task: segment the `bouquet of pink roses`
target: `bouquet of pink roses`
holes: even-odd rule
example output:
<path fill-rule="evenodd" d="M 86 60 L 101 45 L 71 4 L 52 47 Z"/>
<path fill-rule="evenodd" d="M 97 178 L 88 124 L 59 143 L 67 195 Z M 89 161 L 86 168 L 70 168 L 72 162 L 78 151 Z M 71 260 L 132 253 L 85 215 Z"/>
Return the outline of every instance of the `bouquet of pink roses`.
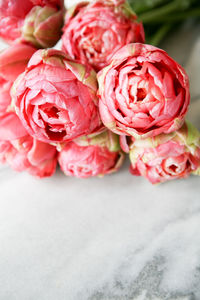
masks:
<path fill-rule="evenodd" d="M 19 1 L 7 0 L 0 3 L 0 36 L 10 43 L 10 47 L 0 53 L 0 161 L 8 164 L 17 171 L 26 171 L 40 178 L 53 175 L 58 162 L 65 175 L 84 178 L 93 176 L 109 174 L 118 170 L 124 161 L 125 153 L 129 153 L 131 164 L 131 174 L 144 176 L 153 183 L 157 183 L 176 178 L 184 178 L 191 173 L 200 175 L 200 133 L 184 119 L 190 103 L 189 80 L 183 68 L 168 55 L 165 51 L 145 43 L 144 27 L 125 0 L 95 0 L 91 2 L 82 2 L 66 10 L 62 0 L 27 0 L 18 6 Z M 60 38 L 62 38 L 62 51 L 47 47 L 53 47 Z"/>

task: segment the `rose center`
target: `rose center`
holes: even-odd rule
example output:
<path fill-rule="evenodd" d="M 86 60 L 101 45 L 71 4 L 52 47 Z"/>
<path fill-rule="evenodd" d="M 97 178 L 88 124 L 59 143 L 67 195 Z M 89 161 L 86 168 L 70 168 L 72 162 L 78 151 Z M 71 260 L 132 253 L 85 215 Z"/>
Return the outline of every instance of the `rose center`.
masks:
<path fill-rule="evenodd" d="M 60 112 L 58 108 L 54 106 L 47 108 L 44 109 L 44 111 L 49 118 L 54 118 L 58 119 L 59 117 L 59 112 Z"/>
<path fill-rule="evenodd" d="M 137 101 L 143 101 L 147 94 L 146 90 L 143 88 L 138 88 L 137 91 Z"/>
<path fill-rule="evenodd" d="M 51 106 L 51 104 L 47 104 L 46 106 L 40 107 L 40 110 L 41 116 L 45 123 L 46 124 L 45 129 L 46 133 L 51 140 L 59 141 L 63 139 L 63 138 L 66 134 L 66 129 L 64 124 L 65 118 L 64 112 L 55 106 Z M 67 118 L 66 121 L 67 123 Z M 62 113 L 62 117 L 61 115 Z"/>
<path fill-rule="evenodd" d="M 174 173 L 176 172 L 177 168 L 177 166 L 173 164 L 170 166 L 169 165 L 169 169 Z"/>
<path fill-rule="evenodd" d="M 102 43 L 100 34 L 96 36 L 95 36 L 92 42 L 92 45 L 95 51 L 96 52 L 101 53 L 102 47 Z"/>
<path fill-rule="evenodd" d="M 84 37 L 83 48 L 89 53 L 91 57 L 95 56 L 95 53 L 99 55 L 100 54 L 105 54 L 112 49 L 113 42 L 115 39 L 111 30 L 110 29 L 106 30 L 104 28 L 97 26 L 93 28 L 92 33 L 90 28 L 84 32 Z"/>

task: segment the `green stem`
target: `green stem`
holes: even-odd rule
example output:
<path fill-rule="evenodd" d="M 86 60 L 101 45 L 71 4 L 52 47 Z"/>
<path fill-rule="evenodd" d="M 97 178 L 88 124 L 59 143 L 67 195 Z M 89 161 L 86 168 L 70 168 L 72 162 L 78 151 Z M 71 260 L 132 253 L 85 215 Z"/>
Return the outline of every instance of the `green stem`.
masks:
<path fill-rule="evenodd" d="M 200 17 L 200 9 L 194 9 L 186 12 L 182 12 L 175 14 L 167 15 L 160 18 L 157 18 L 149 22 L 150 23 L 155 24 L 159 23 L 172 22 L 178 22 L 186 19 L 192 17 Z"/>
<path fill-rule="evenodd" d="M 146 0 L 128 0 L 131 6 L 137 15 L 141 14 L 147 11 L 152 10 L 159 6 L 163 5 L 167 4 L 165 3 L 170 1 L 168 0 L 150 0 L 152 1 Z"/>
<path fill-rule="evenodd" d="M 171 24 L 164 24 L 164 25 L 159 28 L 159 29 L 150 40 L 149 42 L 151 45 L 158 46 L 160 43 L 164 38 L 170 30 L 171 29 L 173 25 Z"/>
<path fill-rule="evenodd" d="M 144 23 L 144 24 L 150 22 L 154 21 L 155 19 L 160 18 L 163 16 L 173 12 L 179 7 L 179 2 L 175 1 L 172 2 L 159 8 L 151 10 L 151 11 L 144 13 L 139 16 L 138 21 L 140 21 Z"/>

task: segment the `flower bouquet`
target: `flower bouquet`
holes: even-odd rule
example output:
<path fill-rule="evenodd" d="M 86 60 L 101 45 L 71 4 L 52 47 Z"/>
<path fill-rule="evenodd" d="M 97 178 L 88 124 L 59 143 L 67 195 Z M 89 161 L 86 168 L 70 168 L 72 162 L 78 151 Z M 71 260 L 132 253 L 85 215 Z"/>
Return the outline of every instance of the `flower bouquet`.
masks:
<path fill-rule="evenodd" d="M 163 50 L 146 43 L 143 22 L 145 26 L 151 23 L 169 19 L 179 10 L 179 21 L 186 17 L 186 6 L 181 6 L 181 1 L 172 1 L 173 5 L 167 1 L 152 1 L 153 10 L 148 11 L 148 1 L 134 1 L 130 3 L 123 0 L 96 0 L 89 2 L 81 2 L 67 9 L 61 0 L 27 0 L 22 3 L 17 0 L 5 0 L 0 3 L 0 36 L 9 43 L 10 47 L 0 53 L 0 162 L 9 164 L 16 171 L 25 171 L 40 178 L 53 175 L 58 163 L 65 175 L 83 178 L 103 175 L 118 171 L 124 160 L 126 153 L 129 153 L 131 174 L 144 176 L 154 184 L 168 180 L 187 177 L 191 173 L 200 175 L 200 132 L 185 120 L 190 102 L 189 79 L 184 69 Z M 166 32 L 160 24 L 158 32 L 153 32 L 152 40 L 158 42 Z M 191 15 L 197 1 L 188 1 L 187 17 Z M 52 48 L 61 38 L 62 50 Z M 139 13 L 139 18 L 132 9 Z"/>

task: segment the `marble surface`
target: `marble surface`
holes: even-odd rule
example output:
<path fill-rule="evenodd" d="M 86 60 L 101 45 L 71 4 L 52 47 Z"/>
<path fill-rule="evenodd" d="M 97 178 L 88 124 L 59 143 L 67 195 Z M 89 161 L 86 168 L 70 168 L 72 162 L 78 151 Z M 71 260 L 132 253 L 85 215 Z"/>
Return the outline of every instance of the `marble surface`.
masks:
<path fill-rule="evenodd" d="M 149 300 L 177 299 L 182 300 L 200 300 L 200 178 L 193 176 L 186 180 L 179 180 L 157 186 L 153 186 L 144 179 L 131 176 L 128 171 L 128 160 L 119 173 L 101 179 L 97 178 L 82 180 L 66 177 L 58 170 L 54 177 L 42 180 L 38 180 L 24 173 L 17 174 L 6 166 L 0 168 L 0 300 L 6 300 Z M 192 104 L 188 117 L 200 129 L 200 24 L 191 22 L 186 24 L 165 41 L 162 46 L 176 59 L 184 65 L 189 74 L 191 81 Z"/>

